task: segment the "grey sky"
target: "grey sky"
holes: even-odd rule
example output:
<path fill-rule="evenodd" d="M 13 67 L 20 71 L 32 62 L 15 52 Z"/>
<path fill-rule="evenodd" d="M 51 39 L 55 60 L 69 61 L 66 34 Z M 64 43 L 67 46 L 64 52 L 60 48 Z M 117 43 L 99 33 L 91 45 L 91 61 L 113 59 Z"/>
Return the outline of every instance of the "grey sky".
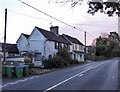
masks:
<path fill-rule="evenodd" d="M 10 43 L 16 43 L 16 41 L 21 33 L 23 33 L 30 34 L 34 27 L 37 26 L 41 28 L 49 30 L 50 24 L 52 21 L 52 25 L 57 26 L 59 26 L 60 32 L 60 34 L 65 33 L 77 38 L 82 42 L 84 43 L 84 33 L 80 31 L 76 30 L 65 25 L 40 13 L 21 3 L 17 0 L 9 0 L 11 1 L 5 0 L 0 0 L 0 18 L 2 22 L 0 22 L 0 41 L 3 41 L 4 25 L 4 12 L 6 7 L 8 10 L 7 32 L 7 42 Z M 86 3 L 83 3 L 80 7 L 78 4 L 75 8 L 71 8 L 69 3 L 63 6 L 59 5 L 60 4 L 50 3 L 49 5 L 48 1 L 50 0 L 25 0 L 23 1 L 29 4 L 54 17 L 59 19 L 60 20 L 65 22 L 78 28 L 86 31 L 95 37 L 97 37 L 99 36 L 101 32 L 105 32 L 116 31 L 118 30 L 118 18 L 116 17 L 108 17 L 108 16 L 103 14 L 97 13 L 93 16 L 89 14 L 86 13 L 88 8 L 88 6 L 86 6 Z M 87 35 L 87 43 L 88 45 L 91 44 L 91 43 L 94 38 L 89 35 Z M 33 17 L 29 17 L 34 15 L 34 19 Z M 29 15 L 29 16 L 25 16 L 25 15 Z M 21 13 L 23 15 L 20 15 Z M 18 14 L 19 12 L 20 14 Z M 35 18 L 36 17 L 38 18 Z"/>

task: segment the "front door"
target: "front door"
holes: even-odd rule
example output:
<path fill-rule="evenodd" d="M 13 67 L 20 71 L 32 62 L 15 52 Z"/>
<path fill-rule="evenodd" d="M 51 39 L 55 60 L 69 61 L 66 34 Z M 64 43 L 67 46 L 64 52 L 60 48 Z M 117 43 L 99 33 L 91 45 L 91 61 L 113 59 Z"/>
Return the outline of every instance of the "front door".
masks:
<path fill-rule="evenodd" d="M 36 53 L 35 52 L 34 58 L 34 62 L 35 66 L 41 66 L 42 64 L 42 53 L 40 52 Z"/>

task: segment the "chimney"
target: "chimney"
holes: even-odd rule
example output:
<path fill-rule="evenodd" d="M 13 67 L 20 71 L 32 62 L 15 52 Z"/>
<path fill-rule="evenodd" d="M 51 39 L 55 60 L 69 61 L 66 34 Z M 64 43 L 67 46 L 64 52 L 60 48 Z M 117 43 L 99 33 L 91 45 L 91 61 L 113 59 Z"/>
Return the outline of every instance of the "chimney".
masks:
<path fill-rule="evenodd" d="M 53 32 L 57 34 L 58 36 L 59 34 L 59 29 L 58 31 L 59 27 L 57 26 L 51 26 L 50 28 L 50 32 Z"/>

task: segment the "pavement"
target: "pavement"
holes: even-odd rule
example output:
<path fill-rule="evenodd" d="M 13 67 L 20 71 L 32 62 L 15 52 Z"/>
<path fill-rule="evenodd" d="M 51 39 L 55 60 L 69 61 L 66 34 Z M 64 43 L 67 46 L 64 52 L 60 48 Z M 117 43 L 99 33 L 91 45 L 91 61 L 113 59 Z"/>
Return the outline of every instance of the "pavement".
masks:
<path fill-rule="evenodd" d="M 22 79 L 16 80 L 17 81 L 12 81 L 8 83 L 4 83 L 4 79 L 3 82 L 2 89 L 5 90 L 24 90 L 29 91 L 31 90 L 36 91 L 36 90 L 41 91 L 48 92 L 46 91 L 57 90 L 74 90 L 72 91 L 80 90 L 78 91 L 82 90 L 81 92 L 85 92 L 83 90 L 88 90 L 88 91 L 89 92 L 89 90 L 112 90 L 114 92 L 118 91 L 119 87 L 118 86 L 120 82 L 118 83 L 119 80 L 118 79 L 120 73 L 118 73 L 118 69 L 119 69 L 118 65 L 120 61 L 119 62 L 118 58 L 113 58 L 115 59 L 106 60 L 97 62 L 93 62 L 82 65 L 80 65 L 72 67 L 62 69 L 48 73 L 42 75 L 38 75 L 32 76 Z M 95 91 L 91 91 L 93 92 Z"/>

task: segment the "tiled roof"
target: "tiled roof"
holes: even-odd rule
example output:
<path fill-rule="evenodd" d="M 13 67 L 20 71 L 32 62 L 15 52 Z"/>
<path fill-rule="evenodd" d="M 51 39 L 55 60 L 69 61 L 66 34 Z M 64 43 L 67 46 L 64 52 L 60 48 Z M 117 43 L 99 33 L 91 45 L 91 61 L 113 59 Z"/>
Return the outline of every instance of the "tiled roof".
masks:
<path fill-rule="evenodd" d="M 19 52 L 17 48 L 17 45 L 15 44 L 10 44 L 6 43 L 6 52 L 11 53 L 17 53 L 18 55 Z M 4 51 L 4 43 L 2 43 L 2 51 Z"/>
<path fill-rule="evenodd" d="M 71 42 L 74 43 L 78 44 L 83 45 L 79 40 L 75 38 L 65 34 L 62 35 Z"/>
<path fill-rule="evenodd" d="M 23 35 L 28 39 L 30 35 L 22 33 L 22 35 Z"/>
<path fill-rule="evenodd" d="M 67 44 L 72 44 L 70 42 L 65 39 L 62 35 L 58 35 L 53 32 L 48 31 L 37 27 L 34 28 L 36 28 L 42 33 L 44 37 L 51 41 L 53 41 Z"/>

